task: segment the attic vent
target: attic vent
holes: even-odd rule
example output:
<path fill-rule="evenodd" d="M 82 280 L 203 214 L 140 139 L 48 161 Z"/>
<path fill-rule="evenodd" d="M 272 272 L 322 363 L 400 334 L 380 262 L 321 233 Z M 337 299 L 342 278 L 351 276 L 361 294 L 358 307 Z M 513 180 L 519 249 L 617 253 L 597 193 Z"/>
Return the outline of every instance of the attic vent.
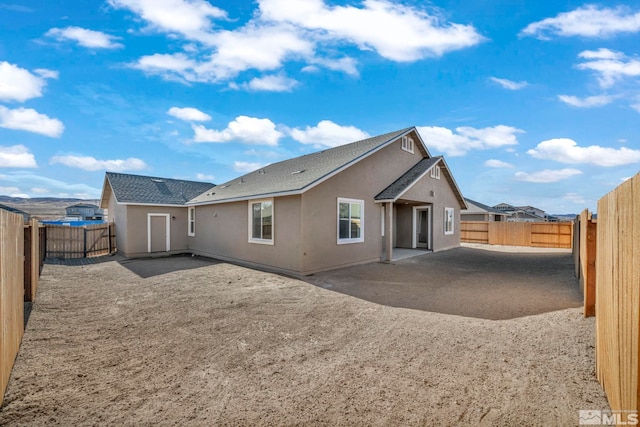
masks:
<path fill-rule="evenodd" d="M 292 175 L 300 174 L 305 172 L 306 171 L 304 168 L 303 170 L 299 170 L 291 172 Z"/>
<path fill-rule="evenodd" d="M 158 183 L 163 183 L 164 181 L 164 180 L 156 178 L 151 178 L 152 181 Z"/>

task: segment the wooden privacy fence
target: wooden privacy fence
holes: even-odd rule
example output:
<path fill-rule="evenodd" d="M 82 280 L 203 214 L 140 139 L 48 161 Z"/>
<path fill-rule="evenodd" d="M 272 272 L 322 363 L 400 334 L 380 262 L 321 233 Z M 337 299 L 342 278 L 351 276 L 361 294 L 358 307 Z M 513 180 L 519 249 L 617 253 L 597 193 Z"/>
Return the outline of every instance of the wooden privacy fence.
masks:
<path fill-rule="evenodd" d="M 115 233 L 115 223 L 106 223 L 81 226 L 80 227 L 46 224 L 46 256 L 54 258 L 80 258 L 91 257 L 110 254 L 116 250 Z"/>
<path fill-rule="evenodd" d="M 583 312 L 585 317 L 595 316 L 596 284 L 596 237 L 597 223 L 588 210 L 584 210 L 576 219 L 574 223 L 574 241 L 573 254 L 575 266 L 575 274 L 579 281 L 581 290 L 583 293 Z"/>
<path fill-rule="evenodd" d="M 573 225 L 569 222 L 556 223 L 540 222 L 510 222 L 460 221 L 461 233 L 461 242 L 499 245 L 562 248 L 572 248 L 572 241 Z"/>
<path fill-rule="evenodd" d="M 595 266 L 596 282 L 596 364 L 597 376 L 606 393 L 612 410 L 637 412 L 640 408 L 640 358 L 639 354 L 640 342 L 640 174 L 625 182 L 598 201 L 597 249 Z"/>
<path fill-rule="evenodd" d="M 24 243 L 24 220 L 23 216 L 0 209 L 0 344 L 0 405 L 3 399 L 4 392 L 8 383 L 15 358 L 17 354 L 24 331 L 24 263 L 23 259 Z"/>
<path fill-rule="evenodd" d="M 24 300 L 28 302 L 34 301 L 39 281 L 40 274 L 43 267 L 46 254 L 46 227 L 40 226 L 37 220 L 32 219 L 29 223 L 24 225 Z"/>

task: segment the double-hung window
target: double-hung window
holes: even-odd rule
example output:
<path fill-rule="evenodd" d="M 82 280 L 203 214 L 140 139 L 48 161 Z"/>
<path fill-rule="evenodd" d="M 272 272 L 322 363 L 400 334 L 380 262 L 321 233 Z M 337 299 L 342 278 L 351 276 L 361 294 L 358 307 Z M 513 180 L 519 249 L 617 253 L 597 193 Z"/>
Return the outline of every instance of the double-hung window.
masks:
<path fill-rule="evenodd" d="M 338 198 L 338 217 L 337 244 L 359 243 L 364 241 L 364 232 L 363 228 L 364 222 L 364 201 L 354 199 Z"/>
<path fill-rule="evenodd" d="M 274 229 L 273 225 L 274 215 L 274 210 L 273 199 L 269 199 L 267 200 L 249 201 L 249 242 L 264 244 L 273 244 L 273 237 Z"/>
<path fill-rule="evenodd" d="M 454 234 L 454 208 L 446 208 L 445 206 L 444 213 L 444 233 L 445 235 L 449 235 Z"/>
<path fill-rule="evenodd" d="M 195 207 L 189 207 L 188 210 L 188 236 L 192 236 L 191 237 L 195 236 Z"/>

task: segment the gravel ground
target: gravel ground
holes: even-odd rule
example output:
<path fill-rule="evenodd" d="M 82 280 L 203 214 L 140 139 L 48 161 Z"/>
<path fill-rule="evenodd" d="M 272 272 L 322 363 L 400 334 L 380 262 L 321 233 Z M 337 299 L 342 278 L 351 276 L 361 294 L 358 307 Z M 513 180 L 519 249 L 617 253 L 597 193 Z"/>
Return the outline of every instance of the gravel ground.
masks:
<path fill-rule="evenodd" d="M 128 425 L 132 426 L 197 425 L 545 425 L 578 425 L 578 409 L 608 409 L 606 398 L 594 375 L 594 318 L 584 319 L 578 307 L 507 320 L 486 320 L 377 304 L 297 280 L 196 257 L 175 257 L 167 259 L 118 260 L 78 266 L 47 264 L 0 414 L 1 425 Z"/>

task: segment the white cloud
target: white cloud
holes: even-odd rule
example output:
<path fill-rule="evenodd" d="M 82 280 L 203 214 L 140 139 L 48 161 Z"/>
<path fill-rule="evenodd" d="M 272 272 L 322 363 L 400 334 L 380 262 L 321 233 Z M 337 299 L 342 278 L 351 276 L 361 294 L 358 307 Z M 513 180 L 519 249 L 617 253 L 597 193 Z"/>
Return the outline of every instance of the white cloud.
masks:
<path fill-rule="evenodd" d="M 639 113 L 640 113 L 640 102 L 632 104 L 631 103 L 630 107 Z"/>
<path fill-rule="evenodd" d="M 552 183 L 564 180 L 576 175 L 583 174 L 580 170 L 569 168 L 558 170 L 550 170 L 548 169 L 533 173 L 517 172 L 515 175 L 516 179 L 527 182 L 536 183 Z"/>
<path fill-rule="evenodd" d="M 45 188 L 36 187 L 32 187 L 34 188 L 31 188 L 30 192 L 36 194 L 45 194 L 50 193 L 50 190 L 49 190 Z"/>
<path fill-rule="evenodd" d="M 34 69 L 34 72 L 44 79 L 58 79 L 59 75 L 58 71 L 42 68 L 37 68 L 39 69 Z"/>
<path fill-rule="evenodd" d="M 385 58 L 395 61 L 414 61 L 429 57 L 440 56 L 448 52 L 476 45 L 484 40 L 473 26 L 446 22 L 438 12 L 429 13 L 427 9 L 399 4 L 386 0 L 365 0 L 362 7 L 348 6 L 332 6 L 321 0 L 307 0 L 299 3 L 286 0 L 259 0 L 259 10 L 247 24 L 231 30 L 216 28 L 213 23 L 215 19 L 228 20 L 226 12 L 202 0 L 108 0 L 113 7 L 132 11 L 148 24 L 148 29 L 166 33 L 172 38 L 183 38 L 186 42 L 182 52 L 169 54 L 156 54 L 141 57 L 130 66 L 169 80 L 215 83 L 230 81 L 245 70 L 256 70 L 264 72 L 280 70 L 287 61 L 305 61 L 307 66 L 302 67 L 302 71 L 311 71 L 320 67 L 358 76 L 355 59 L 337 54 L 337 48 L 355 46 L 361 51 L 373 51 Z M 290 89 L 290 81 L 284 86 L 282 78 L 277 86 L 268 75 L 253 81 L 254 90 Z M 238 83 L 229 83 L 233 88 Z"/>
<path fill-rule="evenodd" d="M 42 96 L 42 91 L 47 82 L 44 79 L 31 73 L 27 70 L 2 60 L 0 63 L 0 100 L 7 101 L 14 101 L 23 102 L 30 99 Z"/>
<path fill-rule="evenodd" d="M 221 143 L 234 141 L 251 144 L 259 144 L 263 145 L 276 146 L 280 138 L 284 137 L 283 133 L 276 129 L 276 125 L 270 119 L 263 119 L 244 116 L 239 116 L 228 124 L 226 129 L 220 130 L 208 129 L 201 125 L 192 125 L 194 132 L 193 142 L 210 142 Z"/>
<path fill-rule="evenodd" d="M 158 75 L 167 80 L 176 80 L 186 82 L 199 82 L 216 83 L 234 78 L 241 72 L 251 69 L 262 71 L 270 71 L 282 68 L 284 62 L 291 59 L 311 57 L 313 53 L 313 43 L 302 38 L 295 29 L 284 26 L 263 26 L 249 25 L 235 31 L 221 31 L 211 35 L 211 43 L 215 48 L 215 52 L 203 60 L 192 59 L 186 53 L 164 54 L 156 54 L 141 57 L 129 66 L 151 74 Z"/>
<path fill-rule="evenodd" d="M 177 53 L 175 54 L 154 54 L 141 57 L 135 62 L 128 65 L 134 68 L 141 70 L 148 74 L 158 75 L 167 80 L 174 80 L 191 82 L 204 81 L 204 79 L 200 78 L 194 70 L 197 66 L 197 62 L 188 58 L 184 53 Z"/>
<path fill-rule="evenodd" d="M 64 130 L 64 126 L 62 122 L 57 119 L 53 119 L 32 109 L 21 108 L 13 109 L 9 109 L 0 105 L 0 127 L 16 130 L 22 130 L 40 134 L 51 137 L 60 137 Z"/>
<path fill-rule="evenodd" d="M 82 156 L 67 155 L 63 156 L 55 156 L 51 158 L 50 163 L 53 164 L 62 164 L 69 167 L 77 168 L 89 171 L 108 170 L 108 171 L 119 172 L 129 170 L 141 170 L 147 168 L 146 163 L 140 159 L 134 158 L 111 160 L 99 160 L 89 156 Z"/>
<path fill-rule="evenodd" d="M 621 59 L 625 57 L 623 53 L 610 50 L 606 48 L 601 48 L 597 50 L 589 50 L 583 51 L 578 54 L 578 57 L 586 59 L 610 59 L 614 60 L 617 59 Z"/>
<path fill-rule="evenodd" d="M 562 163 L 573 164 L 590 164 L 607 167 L 618 166 L 640 162 L 640 150 L 631 149 L 624 147 L 617 149 L 594 145 L 586 147 L 579 147 L 575 141 L 565 138 L 557 138 L 540 142 L 535 148 L 527 151 L 528 154 L 536 158 L 554 160 Z"/>
<path fill-rule="evenodd" d="M 490 80 L 498 84 L 504 88 L 510 90 L 518 90 L 528 86 L 528 82 L 524 81 L 518 82 L 506 79 L 499 78 L 495 77 L 490 77 Z"/>
<path fill-rule="evenodd" d="M 283 75 L 271 75 L 263 77 L 254 78 L 248 83 L 242 86 L 253 91 L 260 91 L 283 92 L 291 91 L 294 87 L 298 85 L 298 82 L 294 79 L 289 78 Z"/>
<path fill-rule="evenodd" d="M 0 146 L 0 167 L 9 168 L 37 168 L 37 164 L 34 155 L 30 152 L 28 148 L 23 145 L 16 145 L 12 146 Z"/>
<path fill-rule="evenodd" d="M 235 161 L 233 167 L 234 171 L 238 172 L 242 172 L 246 173 L 251 172 L 263 167 L 265 165 L 264 164 L 256 162 Z"/>
<path fill-rule="evenodd" d="M 17 187 L 10 187 L 0 186 L 0 194 L 7 195 L 11 197 L 22 197 L 21 193 L 20 192 L 21 190 Z"/>
<path fill-rule="evenodd" d="M 526 36 L 534 36 L 540 39 L 547 39 L 552 35 L 567 37 L 576 36 L 602 38 L 609 37 L 619 33 L 629 33 L 640 32 L 640 12 L 633 13 L 628 7 L 621 6 L 614 8 L 600 7 L 593 5 L 586 5 L 569 12 L 562 13 L 553 18 L 549 18 L 529 24 L 520 34 Z"/>
<path fill-rule="evenodd" d="M 484 166 L 494 168 L 512 168 L 515 167 L 511 164 L 507 162 L 502 161 L 495 159 L 490 159 L 484 162 Z"/>
<path fill-rule="evenodd" d="M 589 70 L 595 72 L 598 76 L 598 80 L 601 87 L 605 88 L 613 86 L 616 82 L 626 77 L 640 77 L 640 59 L 636 58 L 630 58 L 620 52 L 611 51 L 607 49 L 600 49 L 597 51 L 583 51 L 578 56 L 588 61 L 576 65 L 578 69 Z"/>
<path fill-rule="evenodd" d="M 563 197 L 563 199 L 570 201 L 570 202 L 584 206 L 587 202 L 583 196 L 577 193 L 566 193 Z"/>
<path fill-rule="evenodd" d="M 605 95 L 593 96 L 589 96 L 584 98 L 580 98 L 575 96 L 565 95 L 558 95 L 559 100 L 567 104 L 580 108 L 587 108 L 598 107 L 606 105 L 610 103 L 615 99 L 613 96 Z"/>
<path fill-rule="evenodd" d="M 116 41 L 118 38 L 99 31 L 90 30 L 74 26 L 70 26 L 65 28 L 51 28 L 45 35 L 61 41 L 69 40 L 77 42 L 81 46 L 94 49 L 114 49 L 121 48 L 124 46 Z"/>
<path fill-rule="evenodd" d="M 365 132 L 353 126 L 341 126 L 329 120 L 321 120 L 316 127 L 307 126 L 304 130 L 296 128 L 289 131 L 290 136 L 295 140 L 304 144 L 312 144 L 315 148 L 334 147 L 367 138 L 369 135 Z"/>
<path fill-rule="evenodd" d="M 195 108 L 189 107 L 182 108 L 176 107 L 171 107 L 166 113 L 181 120 L 193 122 L 194 121 L 207 121 L 211 120 L 211 116 Z"/>
<path fill-rule="evenodd" d="M 358 76 L 359 74 L 357 67 L 356 68 L 357 62 L 354 58 L 348 57 L 345 57 L 336 59 L 326 58 L 313 58 L 309 61 L 312 65 L 307 66 L 302 69 L 303 72 L 315 72 L 319 71 L 318 65 L 330 70 L 337 71 L 341 71 L 349 75 Z"/>
<path fill-rule="evenodd" d="M 201 173 L 197 173 L 196 175 L 196 179 L 200 181 L 202 181 L 209 182 L 214 180 L 214 175 Z"/>
<path fill-rule="evenodd" d="M 330 6 L 322 0 L 312 0 L 293 2 L 286 0 L 260 0 L 259 4 L 262 19 L 280 22 L 292 23 L 305 29 L 319 32 L 319 36 L 337 41 L 341 40 L 352 43 L 364 50 L 374 50 L 383 57 L 395 61 L 413 61 L 432 56 L 440 56 L 447 52 L 476 45 L 484 39 L 473 26 L 444 22 L 439 17 L 430 14 L 425 10 L 384 0 L 368 0 L 363 2 L 363 7 L 347 6 Z"/>
<path fill-rule="evenodd" d="M 107 0 L 113 8 L 128 9 L 137 14 L 149 24 L 150 29 L 173 34 L 180 34 L 195 40 L 204 41 L 212 27 L 211 18 L 226 19 L 227 15 L 225 11 L 213 6 L 209 2 L 202 0 Z"/>
<path fill-rule="evenodd" d="M 281 68 L 286 60 L 306 58 L 312 56 L 314 51 L 314 44 L 302 36 L 297 29 L 286 25 L 261 25 L 250 24 L 235 31 L 222 31 L 215 34 L 213 40 L 217 51 L 211 56 L 209 61 L 200 65 L 197 70 L 200 75 L 210 75 L 209 80 L 234 78 L 240 72 L 251 69 L 263 71 L 269 71 Z"/>
<path fill-rule="evenodd" d="M 525 132 L 524 131 L 510 126 L 500 125 L 497 126 L 478 129 L 470 127 L 459 127 L 455 129 L 456 133 L 447 128 L 434 126 L 426 126 L 417 128 L 427 146 L 450 156 L 461 156 L 466 154 L 469 150 L 489 149 L 518 144 L 517 138 L 516 134 Z"/>

